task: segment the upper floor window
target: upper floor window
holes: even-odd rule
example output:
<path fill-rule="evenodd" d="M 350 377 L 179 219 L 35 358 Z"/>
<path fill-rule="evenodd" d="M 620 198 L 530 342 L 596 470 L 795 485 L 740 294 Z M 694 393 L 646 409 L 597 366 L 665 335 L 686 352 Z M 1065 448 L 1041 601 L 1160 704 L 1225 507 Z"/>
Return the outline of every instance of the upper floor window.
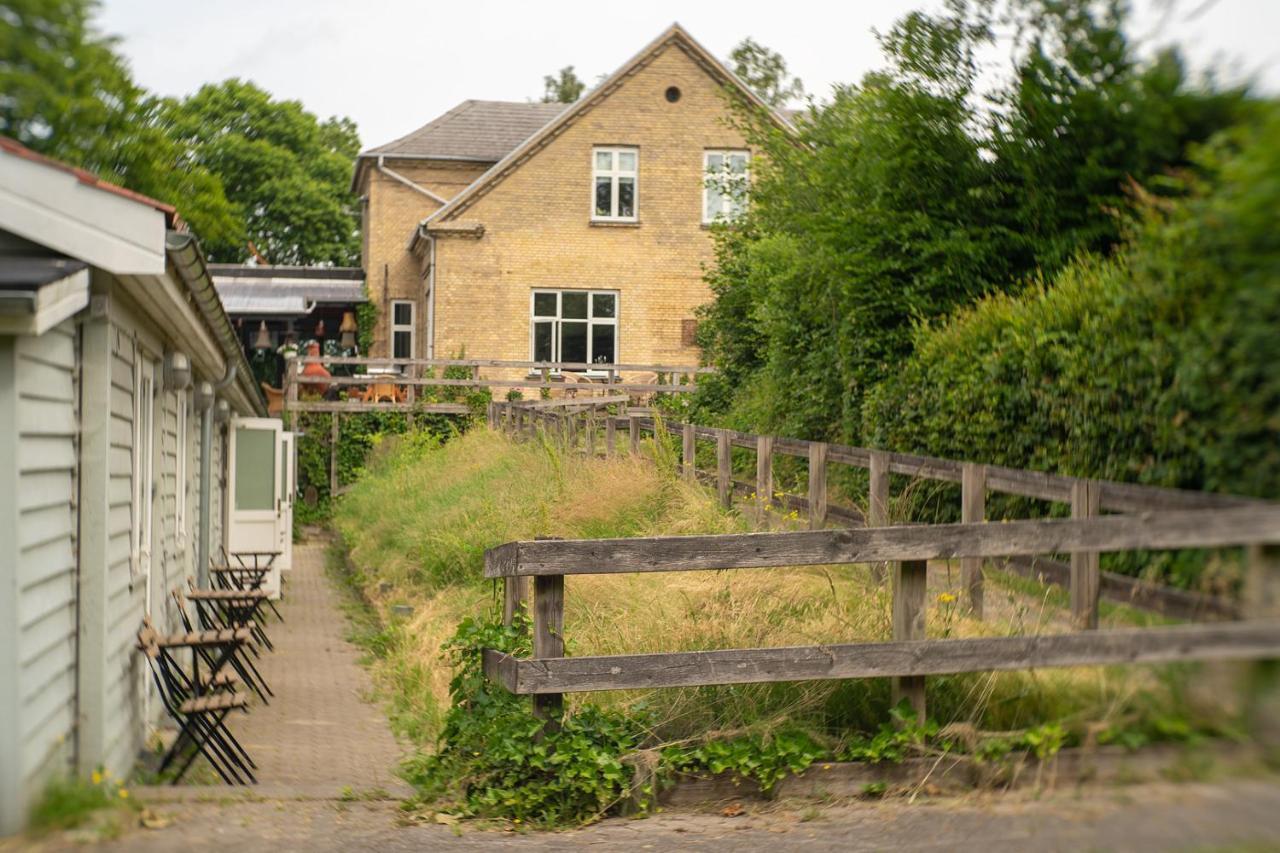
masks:
<path fill-rule="evenodd" d="M 736 220 L 745 211 L 749 187 L 749 152 L 744 150 L 708 150 L 704 154 L 703 222 L 707 223 Z"/>
<path fill-rule="evenodd" d="M 415 303 L 411 301 L 392 300 L 391 305 L 392 320 L 391 327 L 392 359 L 411 359 L 415 357 L 415 325 L 414 321 Z"/>
<path fill-rule="evenodd" d="M 598 147 L 593 150 L 593 220 L 636 221 L 637 198 L 638 152 L 636 148 Z"/>

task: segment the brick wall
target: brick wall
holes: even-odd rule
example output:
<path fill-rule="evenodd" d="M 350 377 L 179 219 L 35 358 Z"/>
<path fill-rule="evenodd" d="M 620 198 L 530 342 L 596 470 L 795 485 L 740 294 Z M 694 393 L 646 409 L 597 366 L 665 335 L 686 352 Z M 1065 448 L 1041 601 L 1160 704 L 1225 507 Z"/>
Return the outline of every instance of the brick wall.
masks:
<path fill-rule="evenodd" d="M 386 323 L 387 308 L 391 299 L 412 299 L 416 304 L 418 357 L 425 357 L 425 325 L 426 311 L 423 296 L 425 290 L 420 263 L 407 250 L 409 239 L 419 222 L 441 206 L 428 197 L 379 172 L 371 166 L 363 189 L 368 196 L 363 225 L 363 267 L 366 272 L 370 299 L 378 306 L 380 322 L 375 332 L 373 348 L 369 355 L 386 356 L 388 337 Z M 447 200 L 476 179 L 490 164 L 439 161 L 398 160 L 387 158 L 384 166 Z"/>
<path fill-rule="evenodd" d="M 694 363 L 698 351 L 681 335 L 696 307 L 711 298 L 702 278 L 703 265 L 713 262 L 711 237 L 702 222 L 703 154 L 706 148 L 746 148 L 740 134 L 728 126 L 726 98 L 718 84 L 678 47 L 668 47 L 600 104 L 576 119 L 558 138 L 458 216 L 455 224 L 483 224 L 483 238 L 444 236 L 437 238 L 436 356 L 449 357 L 464 349 L 469 357 L 529 359 L 530 291 L 536 288 L 610 289 L 620 292 L 618 361 Z M 596 145 L 627 145 L 639 148 L 637 225 L 592 224 L 592 148 Z M 682 92 L 678 102 L 669 104 L 663 93 L 672 85 Z"/>

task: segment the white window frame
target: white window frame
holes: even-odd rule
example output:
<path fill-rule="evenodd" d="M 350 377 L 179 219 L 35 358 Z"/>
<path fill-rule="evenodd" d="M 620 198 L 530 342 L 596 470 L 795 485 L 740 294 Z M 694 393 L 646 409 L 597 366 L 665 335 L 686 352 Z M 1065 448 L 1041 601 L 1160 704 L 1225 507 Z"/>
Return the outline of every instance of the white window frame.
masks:
<path fill-rule="evenodd" d="M 751 152 L 746 149 L 704 149 L 703 164 L 702 221 L 706 225 L 715 223 L 736 221 L 745 212 L 748 199 L 750 184 Z M 712 183 L 724 178 L 729 178 L 742 184 L 742 196 L 741 209 L 733 211 L 733 197 L 721 193 L 721 209 L 713 214 L 708 216 L 708 208 L 711 201 L 710 194 L 714 187 Z M 733 176 L 731 172 L 725 172 L 722 165 L 720 173 L 713 173 L 710 161 L 713 156 L 720 156 L 725 162 L 731 155 L 743 155 L 745 163 L 741 177 Z"/>
<path fill-rule="evenodd" d="M 184 549 L 186 541 L 187 480 L 188 444 L 188 394 L 186 390 L 177 390 L 175 394 L 177 403 L 176 434 L 175 510 L 175 538 L 178 550 Z"/>
<path fill-rule="evenodd" d="M 552 322 L 552 362 L 562 362 L 560 325 L 567 319 L 563 317 L 563 294 L 568 293 L 583 293 L 587 295 L 587 318 L 567 318 L 569 322 L 587 322 L 587 363 L 594 363 L 592 350 L 594 344 L 593 327 L 597 325 L 608 325 L 614 328 L 614 358 L 612 362 L 601 362 L 600 371 L 620 361 L 619 321 L 620 317 L 620 295 L 618 291 L 605 289 L 589 290 L 570 288 L 564 289 L 538 288 L 531 291 L 530 300 L 529 350 L 531 361 L 537 361 L 535 332 L 538 323 Z M 614 300 L 614 317 L 594 318 L 594 299 L 595 295 L 611 295 Z M 536 297 L 540 294 L 554 294 L 556 298 L 556 310 L 554 315 L 539 315 L 535 313 Z M 589 368 L 586 372 L 593 372 L 597 369 Z"/>
<path fill-rule="evenodd" d="M 155 395 L 156 363 L 139 347 L 135 347 L 132 446 L 132 464 L 133 486 L 131 512 L 131 576 L 148 575 L 150 570 L 153 509 L 152 491 L 154 475 L 155 427 Z"/>
<path fill-rule="evenodd" d="M 639 200 L 639 181 L 638 176 L 640 156 L 639 148 L 634 146 L 594 146 L 591 153 L 592 179 L 590 183 L 590 208 L 592 221 L 605 222 L 638 222 Z M 631 178 L 633 187 L 632 214 L 628 216 L 617 215 L 619 203 L 619 178 Z M 598 213 L 596 205 L 596 189 L 599 178 L 607 178 L 610 182 L 610 215 L 603 215 Z M 624 153 L 635 155 L 635 168 L 630 170 L 620 169 L 620 155 Z M 611 169 L 599 169 L 597 154 L 607 153 L 611 155 Z"/>
<path fill-rule="evenodd" d="M 395 345 L 397 333 L 409 333 L 409 359 L 415 358 L 417 353 L 416 344 L 416 303 L 412 300 L 391 300 L 389 321 L 390 337 L 389 355 L 394 359 L 396 350 Z M 409 324 L 399 324 L 395 323 L 396 309 L 400 305 L 409 305 Z"/>

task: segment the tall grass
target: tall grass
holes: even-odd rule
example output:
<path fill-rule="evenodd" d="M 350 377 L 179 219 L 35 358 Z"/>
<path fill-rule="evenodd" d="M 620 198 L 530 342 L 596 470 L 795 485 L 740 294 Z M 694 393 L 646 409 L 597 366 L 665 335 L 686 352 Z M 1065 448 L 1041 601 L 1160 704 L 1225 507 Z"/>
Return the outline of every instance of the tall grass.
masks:
<path fill-rule="evenodd" d="M 570 538 L 731 532 L 750 529 L 742 515 L 721 509 L 708 491 L 677 479 L 644 456 L 587 459 L 538 441 L 516 444 L 495 433 L 479 429 L 443 445 L 417 437 L 387 445 L 339 505 L 335 521 L 360 572 L 365 594 L 386 614 L 394 602 L 413 605 L 413 617 L 392 622 L 374 669 L 398 728 L 423 745 L 431 742 L 446 708 L 450 673 L 440 662 L 440 647 L 464 617 L 497 612 L 501 591 L 482 578 L 483 551 L 503 542 L 543 535 Z M 889 591 L 872 581 L 866 566 L 845 566 L 786 569 L 584 576 L 566 578 L 566 648 L 570 655 L 756 647 L 884 640 L 891 636 Z M 943 723 L 966 723 L 983 730 L 1009 731 L 1061 720 L 1084 731 L 1139 722 L 1157 715 L 1196 715 L 1166 670 L 1082 668 L 930 678 L 927 688 L 931 715 Z M 654 742 L 668 742 L 797 725 L 834 744 L 853 731 L 872 731 L 888 717 L 889 687 L 885 679 L 576 694 L 570 702 L 640 709 L 655 723 Z M 988 589 L 987 619 L 981 624 L 963 617 L 957 601 L 959 573 L 940 563 L 930 573 L 929 636 L 938 637 L 1066 631 L 1068 622 L 1057 598 L 1013 585 Z M 1127 618 L 1123 611 L 1112 611 L 1111 621 Z"/>

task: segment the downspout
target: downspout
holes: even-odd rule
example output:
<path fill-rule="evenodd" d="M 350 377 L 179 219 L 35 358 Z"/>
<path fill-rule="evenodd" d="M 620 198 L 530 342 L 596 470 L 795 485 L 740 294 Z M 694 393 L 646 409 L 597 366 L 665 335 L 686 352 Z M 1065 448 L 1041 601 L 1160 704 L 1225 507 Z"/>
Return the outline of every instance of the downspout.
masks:
<path fill-rule="evenodd" d="M 210 562 L 212 475 L 211 464 L 214 409 L 217 392 L 229 386 L 237 377 L 237 365 L 229 360 L 224 378 L 212 383 L 206 381 L 201 383 L 198 404 L 201 410 L 200 512 L 197 551 L 197 578 L 200 587 L 207 588 Z"/>
<path fill-rule="evenodd" d="M 427 359 L 435 359 L 435 341 L 436 267 L 436 240 L 434 236 L 426 235 L 429 242 L 428 291 L 427 296 L 428 300 L 427 309 Z"/>

